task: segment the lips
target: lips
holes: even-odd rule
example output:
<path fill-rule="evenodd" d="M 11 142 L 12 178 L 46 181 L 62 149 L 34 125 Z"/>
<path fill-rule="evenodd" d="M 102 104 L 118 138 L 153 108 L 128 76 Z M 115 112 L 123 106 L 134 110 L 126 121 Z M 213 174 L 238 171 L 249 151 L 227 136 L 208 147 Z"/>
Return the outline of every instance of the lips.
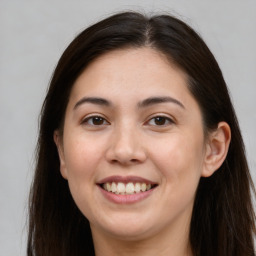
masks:
<path fill-rule="evenodd" d="M 140 177 L 134 176 L 111 176 L 102 180 L 97 183 L 105 197 L 113 202 L 118 203 L 133 203 L 141 200 L 149 196 L 153 190 L 157 185 L 157 183 Z"/>

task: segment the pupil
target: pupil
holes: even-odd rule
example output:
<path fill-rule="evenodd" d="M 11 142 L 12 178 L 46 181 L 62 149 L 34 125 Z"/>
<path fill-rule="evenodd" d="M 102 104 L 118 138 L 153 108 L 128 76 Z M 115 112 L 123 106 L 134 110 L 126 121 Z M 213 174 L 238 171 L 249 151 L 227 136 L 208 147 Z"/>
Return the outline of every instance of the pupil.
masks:
<path fill-rule="evenodd" d="M 94 117 L 93 120 L 93 124 L 95 125 L 99 125 L 103 124 L 103 118 L 99 117 Z"/>
<path fill-rule="evenodd" d="M 155 119 L 155 123 L 158 125 L 164 125 L 165 123 L 165 118 L 163 117 L 156 117 Z"/>

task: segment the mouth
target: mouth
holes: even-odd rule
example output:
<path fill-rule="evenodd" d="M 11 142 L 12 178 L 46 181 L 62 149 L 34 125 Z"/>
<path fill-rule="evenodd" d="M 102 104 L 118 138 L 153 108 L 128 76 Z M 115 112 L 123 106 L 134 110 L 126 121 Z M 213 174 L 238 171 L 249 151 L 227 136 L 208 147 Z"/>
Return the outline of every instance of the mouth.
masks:
<path fill-rule="evenodd" d="M 106 182 L 99 185 L 105 190 L 105 191 L 110 192 L 115 194 L 128 195 L 136 194 L 148 191 L 156 187 L 158 185 L 144 182 L 130 182 L 126 183 L 122 182 Z"/>
<path fill-rule="evenodd" d="M 140 197 L 144 195 L 150 194 L 158 185 L 157 183 L 140 177 L 134 176 L 112 176 L 104 179 L 97 183 L 97 184 L 105 194 L 116 196 L 119 196 L 127 198 L 135 198 L 136 196 Z"/>

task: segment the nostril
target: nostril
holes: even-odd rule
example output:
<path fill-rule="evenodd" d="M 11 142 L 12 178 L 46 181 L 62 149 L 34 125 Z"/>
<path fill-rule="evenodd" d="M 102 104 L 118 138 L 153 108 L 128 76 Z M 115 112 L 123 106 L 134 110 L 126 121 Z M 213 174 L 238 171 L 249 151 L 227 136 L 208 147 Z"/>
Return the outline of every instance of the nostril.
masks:
<path fill-rule="evenodd" d="M 110 161 L 114 164 L 119 163 L 120 163 L 120 162 L 124 164 L 134 163 L 138 163 L 140 161 L 136 159 L 132 159 L 127 161 L 120 161 L 116 159 L 114 159 Z"/>
<path fill-rule="evenodd" d="M 132 164 L 136 164 L 144 162 L 146 158 L 146 156 L 145 152 L 141 149 L 136 149 L 125 147 L 116 147 L 112 146 L 107 150 L 106 155 L 106 160 L 111 163 L 114 164 L 120 163 L 121 164 L 127 165 Z"/>

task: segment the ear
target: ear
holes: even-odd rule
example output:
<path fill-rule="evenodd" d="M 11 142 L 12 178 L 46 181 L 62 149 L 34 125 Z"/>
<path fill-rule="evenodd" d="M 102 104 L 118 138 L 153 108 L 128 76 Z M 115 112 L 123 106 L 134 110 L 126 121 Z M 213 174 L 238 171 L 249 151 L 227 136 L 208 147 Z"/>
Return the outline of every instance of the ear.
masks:
<path fill-rule="evenodd" d="M 63 144 L 62 135 L 61 135 L 59 130 L 55 130 L 54 133 L 54 141 L 57 147 L 60 163 L 60 171 L 63 178 L 67 179 L 67 172 L 65 160 L 64 153 Z"/>
<path fill-rule="evenodd" d="M 231 131 L 229 125 L 225 122 L 220 122 L 218 125 L 217 129 L 215 130 L 209 135 L 206 147 L 206 150 L 204 162 L 204 167 L 202 173 L 202 177 L 208 177 L 210 176 L 221 166 L 225 159 L 227 155 L 231 138 Z"/>

